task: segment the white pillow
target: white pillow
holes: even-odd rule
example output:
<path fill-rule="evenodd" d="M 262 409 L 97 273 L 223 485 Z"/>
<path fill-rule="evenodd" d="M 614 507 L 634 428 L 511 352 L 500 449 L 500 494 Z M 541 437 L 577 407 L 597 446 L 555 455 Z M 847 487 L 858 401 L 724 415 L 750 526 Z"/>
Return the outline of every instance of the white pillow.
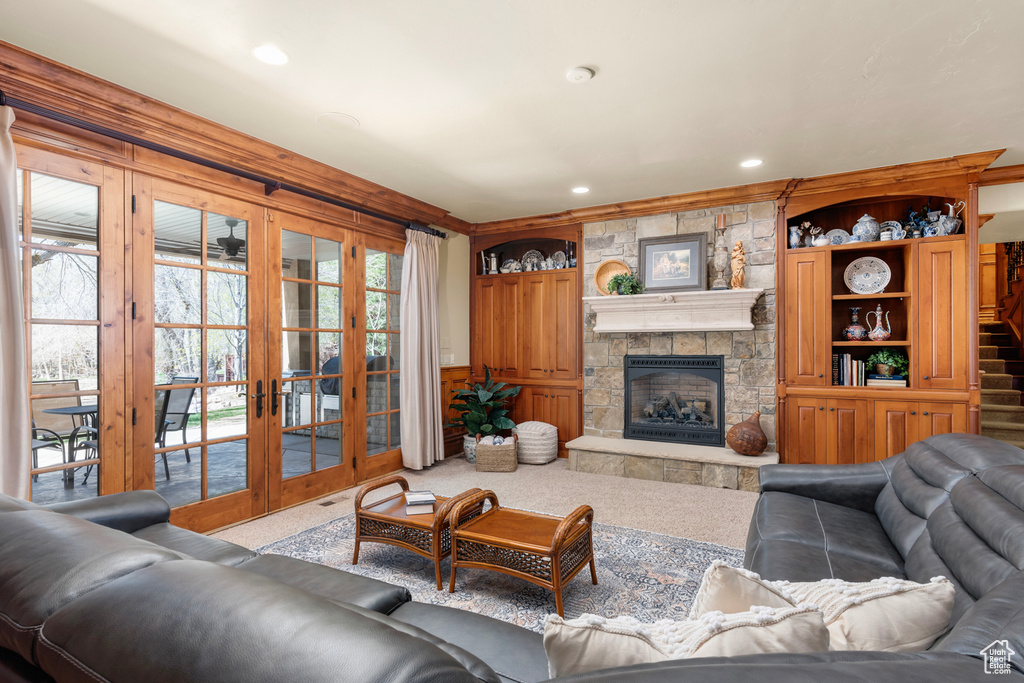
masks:
<path fill-rule="evenodd" d="M 716 561 L 706 571 L 689 616 L 695 618 L 709 611 L 736 612 L 749 609 L 751 605 L 765 605 L 778 608 L 810 604 L 820 609 L 830 634 L 831 650 L 919 651 L 926 649 L 947 630 L 952 613 L 955 589 L 945 577 L 936 577 L 926 584 L 888 577 L 860 583 L 831 579 L 815 582 L 764 581 L 755 573 Z"/>
<path fill-rule="evenodd" d="M 755 607 L 741 614 L 706 613 L 700 619 L 684 621 L 661 620 L 652 624 L 644 624 L 631 617 L 605 618 L 587 613 L 575 620 L 566 620 L 551 614 L 545 624 L 544 643 L 549 665 L 549 675 L 553 678 L 605 668 L 694 657 L 733 656 L 774 652 L 804 653 L 827 651 L 829 636 L 820 612 L 812 608 L 785 608 Z"/>

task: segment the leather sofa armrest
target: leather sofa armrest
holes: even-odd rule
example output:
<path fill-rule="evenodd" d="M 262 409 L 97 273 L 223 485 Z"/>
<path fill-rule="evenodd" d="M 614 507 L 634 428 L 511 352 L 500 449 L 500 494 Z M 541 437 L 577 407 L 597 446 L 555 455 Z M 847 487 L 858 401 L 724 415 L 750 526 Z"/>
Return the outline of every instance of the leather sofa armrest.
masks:
<path fill-rule="evenodd" d="M 889 473 L 896 459 L 903 456 L 895 456 L 886 460 L 876 462 L 850 465 L 767 465 L 759 468 L 760 492 L 775 491 L 788 493 L 868 512 L 873 512 L 876 498 L 889 481 Z"/>
<path fill-rule="evenodd" d="M 140 490 L 48 505 L 47 509 L 86 520 L 104 526 L 128 533 L 132 533 L 155 524 L 168 523 L 171 510 L 169 505 L 156 491 Z"/>

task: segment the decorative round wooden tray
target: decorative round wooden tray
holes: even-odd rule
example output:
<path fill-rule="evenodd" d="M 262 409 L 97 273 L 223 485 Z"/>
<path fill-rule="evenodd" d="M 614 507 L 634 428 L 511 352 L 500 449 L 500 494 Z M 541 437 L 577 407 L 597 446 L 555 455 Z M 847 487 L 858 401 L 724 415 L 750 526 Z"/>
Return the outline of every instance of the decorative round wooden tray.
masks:
<path fill-rule="evenodd" d="M 627 264 L 620 260 L 614 259 L 609 259 L 600 264 L 594 274 L 594 282 L 599 292 L 603 295 L 609 295 L 610 293 L 607 287 L 608 281 L 614 276 L 618 274 L 631 274 L 630 268 Z"/>

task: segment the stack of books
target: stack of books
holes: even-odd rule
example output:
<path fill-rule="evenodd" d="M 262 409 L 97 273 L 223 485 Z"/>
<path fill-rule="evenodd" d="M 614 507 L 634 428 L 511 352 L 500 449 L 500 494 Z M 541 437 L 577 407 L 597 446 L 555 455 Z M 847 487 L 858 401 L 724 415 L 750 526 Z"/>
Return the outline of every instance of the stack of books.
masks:
<path fill-rule="evenodd" d="M 906 378 L 901 375 L 885 375 L 871 374 L 867 376 L 866 386 L 873 386 L 898 387 L 906 387 L 907 383 Z"/>
<path fill-rule="evenodd" d="M 406 515 L 427 514 L 433 513 L 434 507 L 436 500 L 435 495 L 428 491 L 408 491 L 405 493 L 406 509 Z"/>

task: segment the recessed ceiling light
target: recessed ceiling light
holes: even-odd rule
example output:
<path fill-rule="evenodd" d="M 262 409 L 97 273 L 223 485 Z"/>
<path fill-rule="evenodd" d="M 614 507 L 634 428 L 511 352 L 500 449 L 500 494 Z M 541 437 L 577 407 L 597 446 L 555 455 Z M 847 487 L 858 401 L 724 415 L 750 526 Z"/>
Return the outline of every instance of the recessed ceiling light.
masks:
<path fill-rule="evenodd" d="M 584 194 L 589 192 L 591 190 L 587 187 L 580 186 L 572 189 L 572 192 L 578 194 Z"/>
<path fill-rule="evenodd" d="M 760 159 L 752 159 L 744 161 L 739 164 L 745 168 L 750 168 L 759 166 L 764 162 Z"/>
<path fill-rule="evenodd" d="M 275 45 L 269 44 L 265 44 L 253 49 L 253 55 L 262 62 L 272 65 L 285 65 L 289 60 L 288 55 Z"/>
<path fill-rule="evenodd" d="M 327 129 L 337 131 L 349 130 L 357 128 L 360 126 L 359 120 L 352 116 L 341 112 L 327 112 L 319 115 L 315 119 L 318 124 Z"/>

